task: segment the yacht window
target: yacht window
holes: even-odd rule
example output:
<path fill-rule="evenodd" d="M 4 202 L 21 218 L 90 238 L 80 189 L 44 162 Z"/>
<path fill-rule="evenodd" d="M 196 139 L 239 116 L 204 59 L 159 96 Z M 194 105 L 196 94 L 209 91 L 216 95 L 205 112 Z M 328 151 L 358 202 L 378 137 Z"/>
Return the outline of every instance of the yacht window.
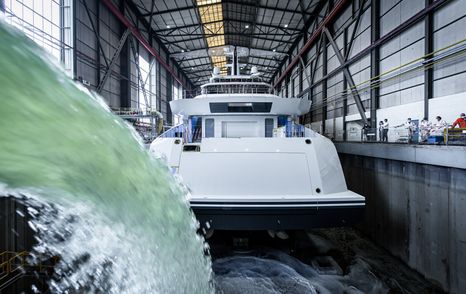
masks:
<path fill-rule="evenodd" d="M 210 118 L 209 119 L 205 119 L 205 138 L 214 137 L 215 132 L 214 125 L 215 127 L 214 119 Z"/>
<path fill-rule="evenodd" d="M 265 137 L 273 137 L 274 119 L 270 118 L 266 118 L 265 121 Z"/>
<path fill-rule="evenodd" d="M 248 113 L 270 112 L 272 106 L 272 102 L 231 102 L 227 103 L 210 103 L 210 109 L 211 113 Z"/>
<path fill-rule="evenodd" d="M 192 134 L 192 138 L 191 142 L 200 142 L 202 137 L 202 118 L 193 116 L 192 118 L 191 116 Z"/>

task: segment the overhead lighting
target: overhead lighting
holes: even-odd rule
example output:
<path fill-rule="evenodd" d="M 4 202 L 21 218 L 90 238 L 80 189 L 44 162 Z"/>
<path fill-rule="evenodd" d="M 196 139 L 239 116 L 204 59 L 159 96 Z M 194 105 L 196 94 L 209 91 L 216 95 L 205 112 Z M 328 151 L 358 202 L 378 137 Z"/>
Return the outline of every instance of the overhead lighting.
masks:
<path fill-rule="evenodd" d="M 249 25 L 245 25 L 245 28 L 248 29 L 249 27 Z"/>
<path fill-rule="evenodd" d="M 274 52 L 276 52 L 276 49 L 271 50 Z"/>
<path fill-rule="evenodd" d="M 288 26 L 288 24 L 285 24 L 284 27 L 287 28 Z"/>
<path fill-rule="evenodd" d="M 183 53 L 186 51 L 183 49 L 180 51 Z"/>
<path fill-rule="evenodd" d="M 169 29 L 170 29 L 170 25 L 166 25 L 166 28 Z"/>
<path fill-rule="evenodd" d="M 206 36 L 207 47 L 210 48 L 225 46 L 224 25 L 223 13 L 222 0 L 195 0 L 199 12 L 200 18 L 201 23 L 205 34 L 210 34 L 213 36 Z M 211 51 L 211 59 L 213 66 L 219 68 L 222 73 L 226 73 L 226 62 L 227 64 L 226 56 L 220 55 L 216 55 L 214 50 Z"/>

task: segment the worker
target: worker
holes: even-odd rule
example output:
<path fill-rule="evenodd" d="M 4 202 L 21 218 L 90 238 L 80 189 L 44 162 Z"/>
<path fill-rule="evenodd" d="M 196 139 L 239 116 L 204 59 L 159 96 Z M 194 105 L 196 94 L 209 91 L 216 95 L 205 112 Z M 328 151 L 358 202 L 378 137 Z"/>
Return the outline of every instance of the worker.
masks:
<path fill-rule="evenodd" d="M 458 124 L 459 128 L 466 128 L 466 117 L 465 113 L 461 113 L 459 118 L 455 120 L 456 121 L 452 124 L 452 128 L 455 128 Z"/>
<path fill-rule="evenodd" d="M 363 131 L 362 141 L 368 141 L 368 133 L 370 129 L 370 128 L 369 124 L 365 123 L 362 129 Z"/>
<path fill-rule="evenodd" d="M 383 135 L 383 121 L 380 121 L 379 124 L 378 128 L 379 134 L 379 140 L 382 141 Z"/>
<path fill-rule="evenodd" d="M 420 130 L 421 142 L 426 142 L 430 133 L 432 126 L 427 117 L 424 117 L 420 124 Z"/>
<path fill-rule="evenodd" d="M 384 119 L 383 125 L 382 126 L 383 130 L 382 139 L 383 142 L 388 142 L 388 134 L 389 126 L 388 119 Z"/>
<path fill-rule="evenodd" d="M 416 129 L 416 125 L 412 122 L 411 118 L 407 118 L 407 121 L 403 124 L 394 127 L 396 128 L 400 127 L 404 127 L 407 131 L 408 135 L 408 143 L 412 143 L 413 139 L 413 136 Z"/>
<path fill-rule="evenodd" d="M 437 115 L 436 120 L 432 126 L 432 128 L 430 132 L 430 135 L 435 136 L 443 136 L 444 131 L 445 129 L 448 125 L 439 115 L 438 117 Z"/>

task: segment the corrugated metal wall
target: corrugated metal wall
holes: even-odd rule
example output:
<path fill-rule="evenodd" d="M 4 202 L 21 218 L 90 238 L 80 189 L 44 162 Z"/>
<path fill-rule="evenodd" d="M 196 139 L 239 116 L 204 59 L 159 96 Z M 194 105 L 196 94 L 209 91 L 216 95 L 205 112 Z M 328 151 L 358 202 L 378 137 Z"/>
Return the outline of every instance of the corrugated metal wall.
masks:
<path fill-rule="evenodd" d="M 132 108 L 150 106 L 155 107 L 165 116 L 166 122 L 171 123 L 172 118 L 169 109 L 168 102 L 172 100 L 172 88 L 176 82 L 166 69 L 160 65 L 148 51 L 134 39 L 133 43 L 137 53 L 137 60 L 135 59 L 128 41 L 117 59 L 111 75 L 103 88 L 101 94 L 111 108 L 128 107 Z M 75 0 L 75 11 L 76 17 L 75 22 L 76 42 L 75 46 L 76 62 L 75 79 L 89 81 L 91 89 L 96 89 L 106 70 L 106 64 L 98 46 L 97 39 L 84 5 L 83 0 Z M 100 40 L 105 56 L 109 62 L 115 52 L 125 28 L 113 14 L 99 1 L 90 1 L 86 1 L 93 23 Z M 140 28 L 142 35 L 151 43 L 153 47 L 174 70 L 180 79 L 186 82 L 188 88 L 193 87 L 184 74 L 180 72 L 177 66 L 169 57 L 162 45 L 154 37 L 150 41 L 145 24 L 138 20 L 138 16 L 128 6 L 121 4 L 125 1 L 114 1 L 121 7 L 128 19 L 132 20 L 136 27 Z M 141 68 L 148 102 L 146 106 L 137 68 Z M 150 67 L 143 68 L 140 58 Z"/>
<path fill-rule="evenodd" d="M 379 67 L 379 73 L 384 73 L 392 69 L 422 57 L 429 53 L 466 39 L 466 30 L 462 29 L 466 26 L 466 0 L 450 0 L 377 48 L 379 57 L 376 63 L 371 63 L 371 51 L 349 65 L 349 70 L 356 85 L 374 77 L 370 70 Z M 463 53 L 450 61 L 435 64 L 433 68 L 432 93 L 425 93 L 426 71 L 422 69 L 414 72 L 385 81 L 380 85 L 379 94 L 371 103 L 371 88 L 361 86 L 358 92 L 369 117 L 372 106 L 377 111 L 373 113 L 379 115 L 379 110 L 386 109 L 374 121 L 388 117 L 393 124 L 403 123 L 407 117 L 399 115 L 397 107 L 434 98 L 440 98 L 428 109 L 430 120 L 439 115 L 446 117 L 448 121 L 459 115 L 460 110 L 452 108 L 448 110 L 432 107 L 438 104 L 448 103 L 448 96 L 462 92 L 464 104 L 466 105 L 466 64 L 466 57 Z M 311 92 L 313 104 L 311 112 L 303 119 L 314 129 L 336 139 L 342 139 L 342 134 L 345 124 L 359 119 L 357 107 L 352 96 L 342 94 L 348 86 L 341 70 L 333 72 L 340 64 L 331 45 L 324 42 L 321 51 L 316 53 L 319 41 L 315 43 L 303 57 L 308 75 L 314 77 L 310 88 L 305 73 L 302 79 L 302 90 Z M 375 40 L 371 40 L 371 29 L 378 27 L 379 38 L 383 37 L 435 1 L 417 0 L 365 0 L 363 7 L 359 25 L 354 35 L 352 48 L 348 49 L 359 9 L 362 0 L 353 0 L 328 27 L 343 56 L 349 49 L 348 58 L 350 59 L 371 45 Z M 293 86 L 295 96 L 299 93 L 298 63 L 281 84 L 279 93 L 283 96 L 291 95 Z M 378 24 L 372 24 L 372 14 L 374 5 L 379 5 L 377 20 Z M 426 34 L 432 38 L 432 48 L 429 52 L 426 45 Z M 283 65 L 275 77 L 276 81 L 289 63 L 289 59 Z M 413 112 L 413 118 L 421 120 L 425 112 L 422 108 L 420 114 Z M 328 10 L 327 4 L 319 12 L 320 16 L 325 16 Z M 308 32 L 310 36 L 316 26 L 314 22 Z M 297 46 L 292 57 L 296 55 L 301 46 Z M 312 64 L 317 57 L 318 63 L 312 68 Z M 322 22 L 322 17 L 317 17 L 317 23 Z M 430 33 L 427 17 L 431 20 Z M 418 104 L 413 104 L 412 109 L 418 108 Z M 333 1 L 334 5 L 339 1 Z M 303 44 L 302 39 L 299 44 Z"/>

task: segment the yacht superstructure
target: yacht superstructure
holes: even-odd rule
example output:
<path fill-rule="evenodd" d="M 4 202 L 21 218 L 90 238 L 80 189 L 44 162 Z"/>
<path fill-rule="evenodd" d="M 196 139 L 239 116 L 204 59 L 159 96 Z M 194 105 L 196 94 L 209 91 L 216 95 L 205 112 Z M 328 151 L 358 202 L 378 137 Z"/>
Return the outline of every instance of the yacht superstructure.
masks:
<path fill-rule="evenodd" d="M 311 101 L 307 97 L 295 98 L 283 98 L 274 94 L 271 86 L 263 82 L 254 68 L 251 75 L 239 75 L 221 76 L 215 70 L 210 82 L 202 86 L 201 94 L 192 99 L 182 99 L 169 102 L 172 112 L 183 116 L 183 123 L 172 128 L 153 141 L 149 149 L 156 155 L 165 157 L 169 166 L 180 175 L 190 192 L 189 202 L 201 225 L 208 228 L 233 230 L 244 229 L 263 229 L 278 230 L 349 225 L 360 220 L 365 203 L 365 198 L 347 189 L 337 152 L 331 141 L 310 129 L 294 122 L 295 117 L 309 112 Z"/>

